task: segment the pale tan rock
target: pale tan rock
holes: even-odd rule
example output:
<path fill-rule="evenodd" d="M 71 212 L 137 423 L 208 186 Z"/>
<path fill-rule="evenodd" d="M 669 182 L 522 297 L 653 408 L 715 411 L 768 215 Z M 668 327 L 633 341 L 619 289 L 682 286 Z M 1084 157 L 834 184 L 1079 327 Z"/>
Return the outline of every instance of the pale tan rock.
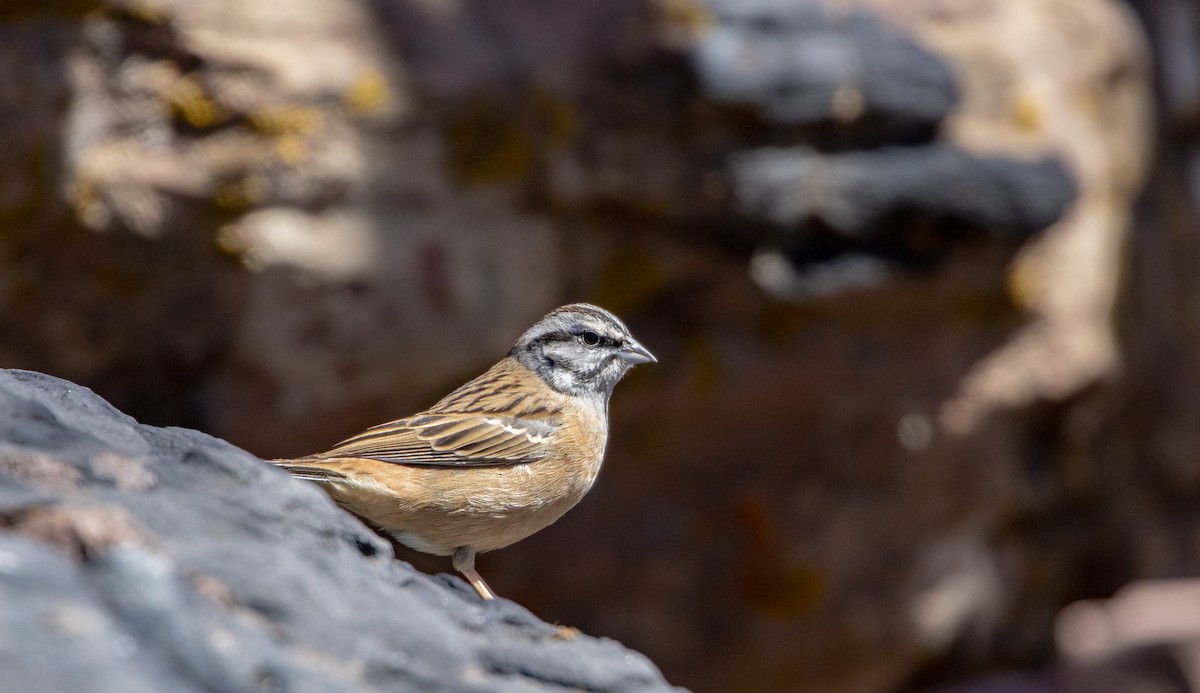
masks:
<path fill-rule="evenodd" d="M 962 2 L 869 0 L 865 3 L 891 18 L 957 67 L 963 99 L 944 127 L 947 138 L 971 152 L 1022 157 L 1053 153 L 1062 157 L 1079 183 L 1080 193 L 1069 214 L 1022 249 L 1011 267 L 1010 292 L 1015 302 L 1029 313 L 1028 323 L 1009 342 L 986 357 L 965 377 L 960 391 L 943 406 L 939 422 L 950 431 L 967 434 L 992 412 L 1017 409 L 1042 400 L 1060 401 L 1114 375 L 1120 366 L 1112 320 L 1121 267 L 1121 254 L 1130 230 L 1132 202 L 1141 189 L 1151 154 L 1152 113 L 1147 45 L 1130 10 L 1109 0 L 966 0 Z"/>

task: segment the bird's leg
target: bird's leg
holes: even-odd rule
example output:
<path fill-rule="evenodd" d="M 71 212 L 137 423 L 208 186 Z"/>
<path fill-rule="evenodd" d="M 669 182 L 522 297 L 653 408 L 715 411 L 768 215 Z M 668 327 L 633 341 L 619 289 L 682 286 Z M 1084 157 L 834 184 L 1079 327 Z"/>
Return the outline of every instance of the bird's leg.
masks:
<path fill-rule="evenodd" d="M 452 566 L 465 576 L 470 583 L 484 600 L 491 600 L 497 597 L 475 569 L 474 565 L 475 559 L 475 551 L 466 545 L 455 548 L 452 558 Z"/>

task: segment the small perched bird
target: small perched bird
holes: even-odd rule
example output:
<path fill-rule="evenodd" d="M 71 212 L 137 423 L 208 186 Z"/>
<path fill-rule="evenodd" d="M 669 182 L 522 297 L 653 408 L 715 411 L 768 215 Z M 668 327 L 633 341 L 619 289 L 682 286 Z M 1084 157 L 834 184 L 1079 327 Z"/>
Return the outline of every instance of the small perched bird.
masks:
<path fill-rule="evenodd" d="M 599 473 L 607 438 L 609 398 L 616 383 L 636 364 L 657 361 L 613 314 L 595 306 L 581 303 L 563 306 L 546 315 L 519 338 L 506 357 L 423 412 L 371 428 L 338 444 L 331 451 L 303 458 L 272 461 L 295 476 L 320 483 L 337 503 L 394 536 L 398 542 L 424 553 L 452 556 L 452 564 L 486 600 L 496 596 L 474 568 L 475 554 L 509 546 L 551 524 L 582 499 Z"/>

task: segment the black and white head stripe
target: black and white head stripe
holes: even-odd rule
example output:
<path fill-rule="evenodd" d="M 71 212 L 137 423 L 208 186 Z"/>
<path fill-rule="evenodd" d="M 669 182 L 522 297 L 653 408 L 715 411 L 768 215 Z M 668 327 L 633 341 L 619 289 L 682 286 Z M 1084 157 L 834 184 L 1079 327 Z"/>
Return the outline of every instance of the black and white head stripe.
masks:
<path fill-rule="evenodd" d="M 624 323 L 613 314 L 594 305 L 579 303 L 561 307 L 548 314 L 520 337 L 509 354 L 536 373 L 554 389 L 568 394 L 596 397 L 606 401 L 614 386 L 634 364 L 653 361 L 654 357 L 632 337 Z"/>
<path fill-rule="evenodd" d="M 542 341 L 574 339 L 587 332 L 594 332 L 602 339 L 619 344 L 631 338 L 628 329 L 621 320 L 608 311 L 594 305 L 583 303 L 577 303 L 559 307 L 545 316 L 518 339 L 511 352 L 515 355 L 519 350 L 535 341 Z"/>

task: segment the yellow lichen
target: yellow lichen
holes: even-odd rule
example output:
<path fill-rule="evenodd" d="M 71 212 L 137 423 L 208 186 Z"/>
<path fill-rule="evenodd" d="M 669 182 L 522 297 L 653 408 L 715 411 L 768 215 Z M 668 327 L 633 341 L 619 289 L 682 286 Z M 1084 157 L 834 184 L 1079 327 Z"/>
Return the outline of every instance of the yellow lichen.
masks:
<path fill-rule="evenodd" d="M 310 135 L 320 132 L 325 126 L 324 116 L 321 111 L 316 108 L 292 105 L 284 105 L 257 110 L 249 115 L 250 124 L 258 131 L 264 134 L 277 136 L 292 135 Z"/>
<path fill-rule="evenodd" d="M 1007 286 L 1009 295 L 1016 305 L 1024 307 L 1029 307 L 1037 304 L 1044 290 L 1044 281 L 1038 268 L 1031 262 L 1016 261 L 1013 266 L 1008 277 Z"/>
<path fill-rule="evenodd" d="M 367 115 L 378 111 L 386 106 L 391 97 L 389 86 L 385 76 L 375 69 L 368 69 L 357 77 L 343 95 L 342 100 L 347 111 L 354 115 Z"/>
<path fill-rule="evenodd" d="M 295 134 L 286 134 L 275 139 L 273 150 L 277 159 L 281 162 L 288 165 L 295 165 L 304 161 L 308 156 L 308 147 L 303 138 Z"/>
<path fill-rule="evenodd" d="M 684 46 L 693 42 L 700 35 L 712 27 L 715 21 L 710 11 L 701 3 L 694 0 L 658 0 L 653 5 L 654 16 L 653 20 L 669 44 Z"/>
<path fill-rule="evenodd" d="M 269 191 L 270 185 L 266 178 L 260 175 L 249 175 L 236 181 L 228 182 L 218 186 L 213 197 L 214 203 L 220 208 L 231 211 L 238 211 L 246 209 L 262 201 Z"/>
<path fill-rule="evenodd" d="M 127 6 L 128 11 L 131 16 L 136 19 L 149 24 L 160 25 L 165 24 L 168 18 L 167 11 L 158 0 L 136 0 Z"/>
<path fill-rule="evenodd" d="M 229 255 L 238 256 L 247 248 L 240 227 L 235 224 L 227 224 L 219 228 L 215 237 L 215 244 L 218 250 Z"/>
<path fill-rule="evenodd" d="M 207 97 L 201 84 L 191 77 L 183 76 L 173 82 L 166 90 L 164 97 L 173 110 L 192 126 L 198 128 L 210 127 L 224 117 L 224 113 L 219 105 Z"/>
<path fill-rule="evenodd" d="M 1037 98 L 1026 90 L 1018 90 L 1012 104 L 1012 119 L 1018 128 L 1027 132 L 1035 132 L 1041 129 L 1044 121 L 1043 106 Z"/>

